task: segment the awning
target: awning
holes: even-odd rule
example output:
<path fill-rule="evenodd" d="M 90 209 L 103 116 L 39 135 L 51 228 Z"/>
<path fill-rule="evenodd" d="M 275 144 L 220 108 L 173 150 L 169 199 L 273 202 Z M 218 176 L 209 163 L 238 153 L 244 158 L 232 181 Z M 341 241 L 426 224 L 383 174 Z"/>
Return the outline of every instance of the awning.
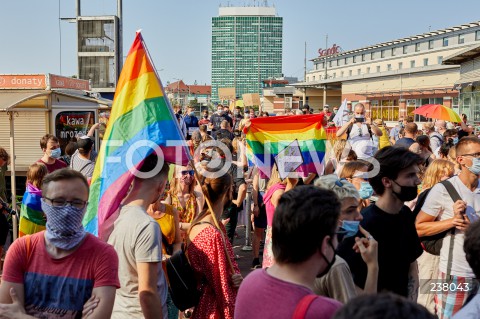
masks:
<path fill-rule="evenodd" d="M 467 47 L 467 48 L 447 57 L 443 60 L 442 64 L 445 65 L 458 65 L 465 62 L 473 59 L 479 56 L 480 56 L 480 44 L 475 45 Z"/>
<path fill-rule="evenodd" d="M 454 89 L 458 90 L 463 89 L 469 86 L 477 87 L 480 86 L 480 81 L 464 80 L 460 80 L 456 82 L 454 86 Z"/>
<path fill-rule="evenodd" d="M 63 90 L 55 90 L 51 92 L 61 95 L 87 101 L 97 103 L 100 105 L 111 107 L 113 102 L 112 100 L 102 98 L 99 93 L 91 92 L 79 91 L 69 90 L 71 91 Z"/>
<path fill-rule="evenodd" d="M 13 92 L 4 92 L 0 91 L 0 111 L 8 111 L 12 109 L 17 105 L 25 101 L 35 98 L 35 97 L 49 95 L 51 91 L 47 91 Z"/>

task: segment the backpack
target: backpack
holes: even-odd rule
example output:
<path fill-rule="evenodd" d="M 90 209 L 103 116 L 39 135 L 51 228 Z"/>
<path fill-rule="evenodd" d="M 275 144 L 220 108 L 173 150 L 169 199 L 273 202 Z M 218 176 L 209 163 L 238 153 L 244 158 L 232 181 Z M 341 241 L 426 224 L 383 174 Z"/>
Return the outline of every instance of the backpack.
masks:
<path fill-rule="evenodd" d="M 430 236 L 424 236 L 419 238 L 425 251 L 433 255 L 439 256 L 443 244 L 443 240 L 446 235 L 451 232 L 453 238 L 455 234 L 455 226 L 438 234 Z M 425 202 L 431 189 L 431 188 L 419 194 L 413 213 L 415 217 L 417 216 Z M 453 185 L 447 180 L 446 180 L 439 183 L 443 184 L 450 196 L 454 203 L 462 198 L 455 189 Z M 453 247 L 451 245 L 451 250 Z"/>
<path fill-rule="evenodd" d="M 173 302 L 177 308 L 181 311 L 191 308 L 197 305 L 200 299 L 200 292 L 198 289 L 198 282 L 193 269 L 189 262 L 188 258 L 185 252 L 187 251 L 187 245 L 185 248 L 174 253 L 166 262 L 166 273 L 168 280 L 169 292 Z M 205 223 L 207 222 L 200 222 L 190 226 L 192 227 L 199 224 Z"/>
<path fill-rule="evenodd" d="M 430 137 L 430 139 L 435 138 L 440 142 L 440 147 L 444 144 L 444 140 L 437 135 L 434 135 Z"/>

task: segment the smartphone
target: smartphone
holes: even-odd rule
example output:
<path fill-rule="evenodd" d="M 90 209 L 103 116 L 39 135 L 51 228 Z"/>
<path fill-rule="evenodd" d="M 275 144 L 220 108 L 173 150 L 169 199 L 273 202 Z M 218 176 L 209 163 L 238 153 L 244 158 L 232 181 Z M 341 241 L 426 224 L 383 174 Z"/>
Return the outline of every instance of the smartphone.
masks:
<path fill-rule="evenodd" d="M 361 123 L 365 122 L 365 118 L 359 118 L 355 117 L 355 122 L 360 123 Z"/>
<path fill-rule="evenodd" d="M 467 209 L 465 211 L 465 215 L 469 220 L 472 223 L 478 220 L 479 218 L 472 206 L 467 206 Z"/>

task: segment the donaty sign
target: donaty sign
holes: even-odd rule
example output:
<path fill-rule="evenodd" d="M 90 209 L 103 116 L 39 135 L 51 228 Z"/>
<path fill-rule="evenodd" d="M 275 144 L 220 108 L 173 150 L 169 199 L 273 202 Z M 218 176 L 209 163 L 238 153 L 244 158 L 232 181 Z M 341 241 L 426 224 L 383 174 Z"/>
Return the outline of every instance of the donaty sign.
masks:
<path fill-rule="evenodd" d="M 325 49 L 320 48 L 318 51 L 320 57 L 328 56 L 337 54 L 341 52 L 341 47 L 334 44 L 331 48 Z"/>
<path fill-rule="evenodd" d="M 0 90 L 3 89 L 63 89 L 86 90 L 90 90 L 90 84 L 88 80 L 77 79 L 73 78 L 50 74 L 0 74 Z"/>

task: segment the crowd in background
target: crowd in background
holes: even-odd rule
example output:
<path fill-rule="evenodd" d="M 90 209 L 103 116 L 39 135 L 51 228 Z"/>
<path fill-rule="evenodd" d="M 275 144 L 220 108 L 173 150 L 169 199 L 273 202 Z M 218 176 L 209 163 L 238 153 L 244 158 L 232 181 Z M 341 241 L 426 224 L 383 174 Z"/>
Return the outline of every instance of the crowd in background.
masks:
<path fill-rule="evenodd" d="M 305 318 L 452 318 L 476 318 L 480 300 L 477 293 L 480 270 L 480 188 L 478 182 L 480 171 L 480 142 L 465 118 L 457 127 L 442 120 L 422 123 L 421 129 L 410 117 L 400 118 L 396 126 L 388 128 L 382 119 L 370 119 L 363 105 L 358 103 L 352 110 L 350 120 L 336 130 L 336 139 L 327 140 L 323 171 L 304 176 L 294 175 L 282 179 L 275 164 L 269 173 L 247 164 L 245 136 L 254 117 L 268 117 L 269 113 L 218 106 L 212 115 L 206 109 L 198 119 L 193 108 L 175 108 L 175 115 L 196 167 L 164 164 L 159 173 L 149 178 L 134 178 L 129 194 L 123 200 L 107 243 L 85 232 L 81 223 L 89 197 L 89 186 L 96 160 L 93 136 L 98 125 L 66 146 L 63 157 L 58 140 L 53 134 L 42 137 L 39 143 L 44 155 L 28 169 L 26 191 L 20 217 L 20 237 L 10 247 L 6 256 L 0 288 L 0 318 L 47 317 L 54 312 L 68 317 L 107 318 L 289 318 L 299 313 Z M 193 271 L 198 290 L 195 306 L 181 311 L 177 298 L 168 287 L 172 285 L 165 271 L 170 257 L 183 251 Z M 243 280 L 232 247 L 240 213 L 244 210 L 250 211 L 253 228 L 252 272 Z M 203 178 L 196 173 L 199 168 L 217 171 L 209 165 L 217 160 L 225 165 L 225 148 L 233 155 L 228 173 L 217 177 Z M 328 106 L 322 109 L 324 128 L 331 127 L 338 106 L 331 113 Z M 139 171 L 149 172 L 158 164 L 154 153 L 145 160 Z M 312 114 L 307 105 L 303 110 L 285 110 L 285 115 Z M 8 154 L 0 148 L 0 164 L 9 162 Z M 219 141 L 224 147 L 201 145 L 209 141 Z M 245 198 L 250 187 L 251 207 L 245 207 Z"/>

